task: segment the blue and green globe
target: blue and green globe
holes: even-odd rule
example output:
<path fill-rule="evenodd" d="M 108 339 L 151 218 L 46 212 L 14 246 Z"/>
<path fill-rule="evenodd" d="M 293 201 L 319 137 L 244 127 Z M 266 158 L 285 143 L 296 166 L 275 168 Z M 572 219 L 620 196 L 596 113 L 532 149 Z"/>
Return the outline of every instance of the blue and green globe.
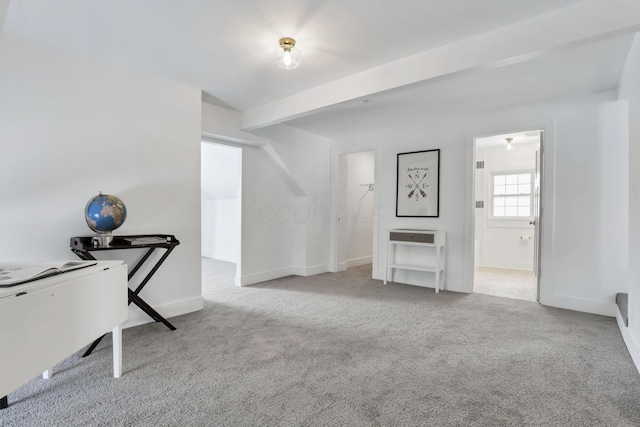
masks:
<path fill-rule="evenodd" d="M 85 209 L 85 218 L 88 225 L 93 231 L 100 233 L 108 233 L 120 227 L 124 222 L 126 218 L 127 212 L 126 208 L 122 200 L 115 196 L 101 193 L 89 200 Z"/>

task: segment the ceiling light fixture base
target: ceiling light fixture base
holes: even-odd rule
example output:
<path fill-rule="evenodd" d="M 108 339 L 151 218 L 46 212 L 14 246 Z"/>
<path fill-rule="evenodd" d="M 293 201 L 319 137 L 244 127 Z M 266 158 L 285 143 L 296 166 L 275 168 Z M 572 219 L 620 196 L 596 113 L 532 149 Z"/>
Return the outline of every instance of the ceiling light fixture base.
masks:
<path fill-rule="evenodd" d="M 506 139 L 506 144 L 505 149 L 511 151 L 509 150 L 513 150 L 513 146 L 512 144 L 513 138 L 509 137 L 507 138 Z"/>

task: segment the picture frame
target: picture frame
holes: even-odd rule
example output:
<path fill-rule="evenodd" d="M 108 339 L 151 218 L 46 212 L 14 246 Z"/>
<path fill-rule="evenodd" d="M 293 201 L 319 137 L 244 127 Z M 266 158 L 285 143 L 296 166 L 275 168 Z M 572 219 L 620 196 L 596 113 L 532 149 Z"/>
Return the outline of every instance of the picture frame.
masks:
<path fill-rule="evenodd" d="M 427 150 L 401 153 L 397 154 L 397 182 L 396 205 L 396 217 L 439 217 L 439 201 L 440 149 Z"/>

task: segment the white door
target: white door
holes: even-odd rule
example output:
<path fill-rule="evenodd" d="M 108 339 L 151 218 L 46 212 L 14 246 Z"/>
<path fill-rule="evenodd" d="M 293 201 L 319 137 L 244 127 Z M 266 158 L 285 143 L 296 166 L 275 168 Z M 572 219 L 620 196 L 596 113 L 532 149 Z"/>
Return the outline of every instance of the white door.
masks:
<path fill-rule="evenodd" d="M 533 269 L 536 280 L 536 298 L 539 303 L 540 299 L 540 283 L 541 271 L 540 262 L 542 219 L 541 195 L 542 183 L 543 155 L 543 132 L 539 131 L 539 144 L 536 150 L 536 164 L 534 190 L 534 219 L 532 222 L 534 226 L 534 269 Z"/>

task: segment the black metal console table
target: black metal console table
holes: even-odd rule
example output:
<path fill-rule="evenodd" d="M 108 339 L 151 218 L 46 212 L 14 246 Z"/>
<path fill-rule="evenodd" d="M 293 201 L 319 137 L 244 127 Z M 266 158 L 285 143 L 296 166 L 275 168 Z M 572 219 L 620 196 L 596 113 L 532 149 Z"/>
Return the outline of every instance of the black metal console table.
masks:
<path fill-rule="evenodd" d="M 144 255 L 128 273 L 129 282 L 144 263 L 148 260 L 154 251 L 164 249 L 164 252 L 148 273 L 134 290 L 128 289 L 128 304 L 133 303 L 157 322 L 161 322 L 171 330 L 177 329 L 141 298 L 139 294 L 176 246 L 181 243 L 172 235 L 156 234 L 154 235 L 140 235 L 114 236 L 109 245 L 99 245 L 99 240 L 91 236 L 83 237 L 71 237 L 70 242 L 71 250 L 80 258 L 84 260 L 97 260 L 90 252 L 110 250 L 147 249 Z M 83 355 L 83 357 L 89 356 L 104 336 L 102 336 L 93 342 Z"/>

